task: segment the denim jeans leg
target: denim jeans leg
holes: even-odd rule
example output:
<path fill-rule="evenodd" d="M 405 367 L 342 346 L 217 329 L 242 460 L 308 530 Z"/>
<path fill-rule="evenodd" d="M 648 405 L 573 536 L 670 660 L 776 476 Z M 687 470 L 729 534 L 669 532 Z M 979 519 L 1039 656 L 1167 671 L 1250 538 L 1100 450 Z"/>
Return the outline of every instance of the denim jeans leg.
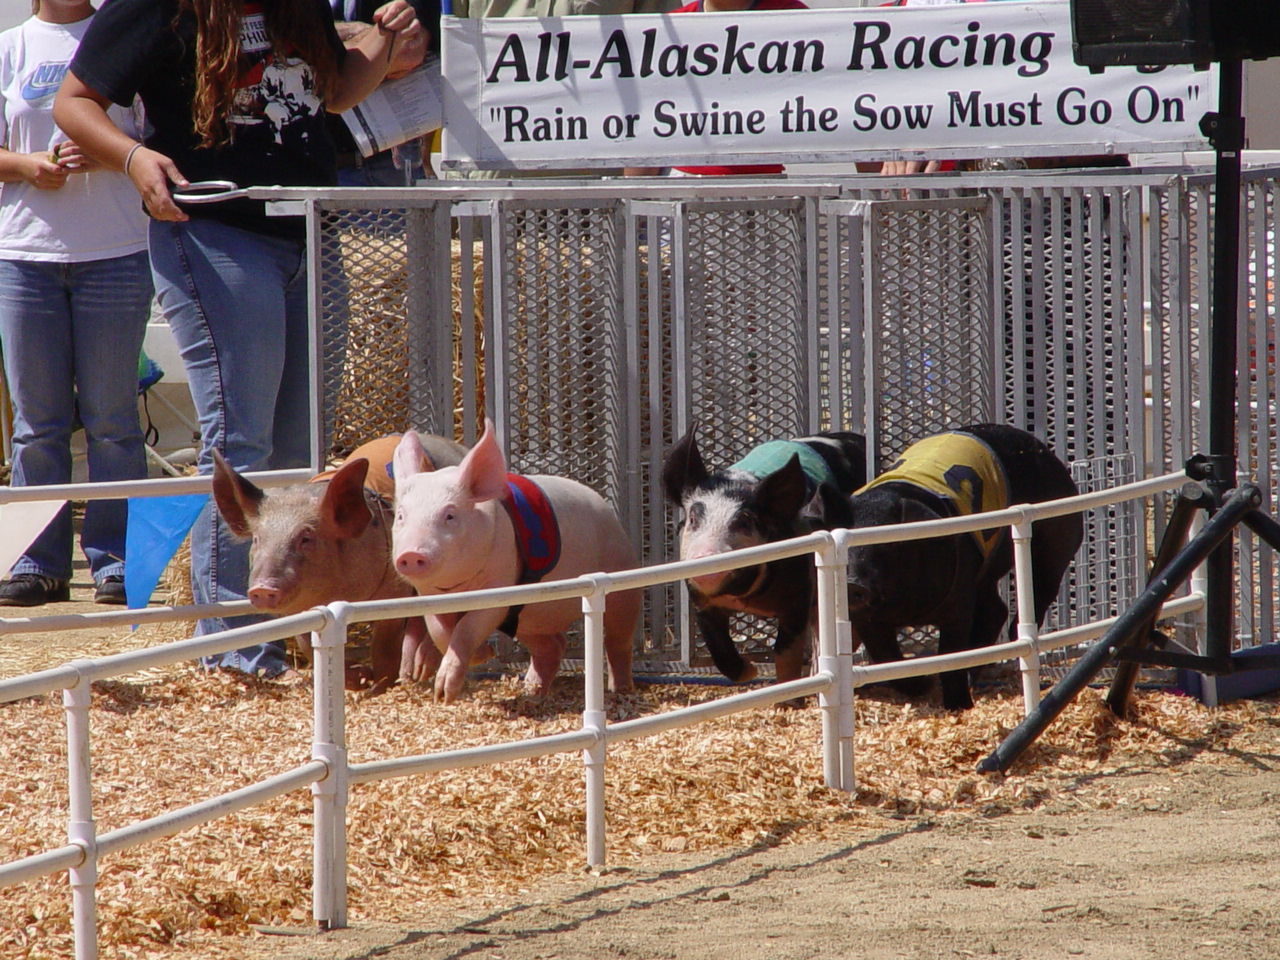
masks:
<path fill-rule="evenodd" d="M 311 420 L 308 279 L 304 257 L 300 257 L 294 275 L 284 280 L 284 335 L 285 357 L 273 420 L 272 453 L 269 465 L 273 470 L 308 466 L 310 459 L 310 428 Z"/>
<path fill-rule="evenodd" d="M 12 483 L 14 487 L 70 483 L 72 464 L 70 445 L 75 413 L 71 307 L 63 282 L 64 263 L 0 260 L 0 341 L 7 384 L 13 404 Z M 71 578 L 72 518 L 69 505 L 64 506 L 13 567 L 13 574 L 36 573 L 59 579 Z"/>
<path fill-rule="evenodd" d="M 338 173 L 339 186 L 350 187 L 402 187 L 413 184 L 407 182 L 405 170 L 395 166 L 392 151 L 386 150 L 364 159 L 357 165 L 340 167 Z M 418 162 L 411 168 L 411 175 L 415 181 L 425 176 L 422 163 Z"/>
<path fill-rule="evenodd" d="M 70 265 L 73 346 L 79 415 L 85 430 L 89 481 L 106 482 L 145 478 L 147 467 L 137 405 L 138 363 L 150 310 L 152 283 L 147 252 Z M 87 503 L 80 542 L 96 583 L 109 575 L 124 575 L 127 516 L 127 500 L 94 500 Z"/>
<path fill-rule="evenodd" d="M 304 243 L 260 235 L 203 218 L 183 223 L 153 221 L 150 225 L 152 264 L 157 297 L 181 351 L 201 428 L 200 473 L 212 473 L 212 449 L 217 449 L 238 471 L 305 466 L 309 426 Z M 248 542 L 237 541 L 210 502 L 198 518 L 192 532 L 192 585 L 196 603 L 244 599 L 248 584 Z M 273 676 L 287 668 L 283 643 L 276 641 L 204 659 L 207 664 Z M 200 620 L 197 636 L 262 620 L 254 616 Z"/>

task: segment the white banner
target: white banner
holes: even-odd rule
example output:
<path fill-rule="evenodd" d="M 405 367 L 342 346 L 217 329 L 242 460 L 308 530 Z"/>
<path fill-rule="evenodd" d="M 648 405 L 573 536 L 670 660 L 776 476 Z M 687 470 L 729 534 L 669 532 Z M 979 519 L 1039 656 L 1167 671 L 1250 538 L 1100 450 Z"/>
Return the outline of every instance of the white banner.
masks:
<path fill-rule="evenodd" d="M 1210 72 L 1179 66 L 1149 71 L 1119 66 L 1094 75 L 1073 63 L 1068 0 L 894 7 L 595 17 L 443 19 L 445 133 L 442 158 L 444 168 L 540 168 L 688 163 L 1070 155 L 1205 149 L 1198 120 L 1213 107 Z"/>

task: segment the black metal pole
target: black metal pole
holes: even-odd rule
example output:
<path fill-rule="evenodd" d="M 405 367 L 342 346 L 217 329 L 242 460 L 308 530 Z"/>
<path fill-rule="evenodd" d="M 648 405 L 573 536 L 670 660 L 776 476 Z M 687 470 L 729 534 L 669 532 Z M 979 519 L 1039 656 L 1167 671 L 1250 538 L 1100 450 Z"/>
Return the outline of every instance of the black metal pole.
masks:
<path fill-rule="evenodd" d="M 1206 119 L 1208 133 L 1216 151 L 1213 268 L 1209 355 L 1208 487 L 1220 505 L 1236 483 L 1236 417 L 1239 236 L 1240 222 L 1241 152 L 1244 145 L 1244 120 L 1242 116 L 1242 64 L 1239 58 L 1221 60 L 1219 74 L 1219 110 Z M 1234 631 L 1233 541 L 1228 537 L 1209 555 L 1206 567 L 1206 633 L 1204 653 L 1212 659 L 1229 657 Z"/>
<path fill-rule="evenodd" d="M 1280 550 L 1280 525 L 1270 516 L 1259 511 L 1254 511 L 1244 517 L 1243 522 L 1258 536 L 1275 550 Z"/>
<path fill-rule="evenodd" d="M 1191 538 L 1107 631 L 1075 664 L 1065 677 L 1045 695 L 1038 707 L 1025 718 L 977 768 L 979 772 L 1004 771 L 1044 730 L 1066 706 L 1136 633 L 1154 618 L 1167 598 L 1221 542 L 1229 542 L 1234 528 L 1244 516 L 1261 504 L 1261 492 L 1255 485 L 1245 484 L 1236 490 L 1195 537 Z"/>
<path fill-rule="evenodd" d="M 1184 544 L 1193 519 L 1200 511 L 1216 505 L 1211 494 L 1200 484 L 1188 484 L 1178 496 L 1148 577 L 1148 585 L 1167 568 Z M 1106 702 L 1113 713 L 1122 717 L 1126 715 L 1132 691 L 1140 666 L 1137 662 L 1123 662 L 1117 666 Z M 1155 614 L 1133 636 L 1132 645 L 1139 648 L 1151 637 L 1156 621 Z"/>

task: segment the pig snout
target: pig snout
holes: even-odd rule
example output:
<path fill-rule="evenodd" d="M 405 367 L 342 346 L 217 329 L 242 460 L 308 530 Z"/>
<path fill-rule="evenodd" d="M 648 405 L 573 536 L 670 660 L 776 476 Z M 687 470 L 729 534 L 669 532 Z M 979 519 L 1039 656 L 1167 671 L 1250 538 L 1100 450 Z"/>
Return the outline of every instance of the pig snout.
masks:
<path fill-rule="evenodd" d="M 704 574 L 688 578 L 688 582 L 699 592 L 705 596 L 715 596 L 731 572 L 717 572 Z M 686 550 L 682 556 L 683 560 L 692 560 L 703 559 L 725 552 L 721 549 L 703 548 Z"/>
<path fill-rule="evenodd" d="M 265 611 L 274 611 L 280 607 L 283 599 L 284 593 L 277 584 L 265 581 L 259 581 L 252 584 L 247 593 L 248 599 L 255 608 Z"/>
<path fill-rule="evenodd" d="M 850 611 L 857 611 L 866 609 L 874 605 L 877 600 L 876 578 L 872 571 L 867 565 L 855 562 L 850 565 L 847 582 L 848 604 Z"/>
<path fill-rule="evenodd" d="M 871 606 L 872 592 L 868 585 L 855 579 L 850 579 L 847 585 L 848 605 L 850 610 L 861 610 Z"/>
<path fill-rule="evenodd" d="M 691 578 L 690 581 L 698 591 L 705 595 L 711 596 L 716 594 L 727 577 L 726 573 L 721 572 L 703 575 Z"/>
<path fill-rule="evenodd" d="M 432 563 L 429 555 L 417 550 L 403 550 L 395 557 L 395 566 L 397 571 L 401 576 L 411 580 L 422 577 L 430 570 Z"/>

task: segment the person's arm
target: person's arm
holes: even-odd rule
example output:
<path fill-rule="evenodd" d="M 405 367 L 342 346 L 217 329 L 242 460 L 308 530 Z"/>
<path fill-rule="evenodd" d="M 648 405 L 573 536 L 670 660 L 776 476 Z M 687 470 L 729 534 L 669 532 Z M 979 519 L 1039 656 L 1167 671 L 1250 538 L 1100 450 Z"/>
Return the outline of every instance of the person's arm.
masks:
<path fill-rule="evenodd" d="M 60 164 L 53 154 L 48 151 L 32 153 L 21 153 L 0 148 L 0 183 L 25 182 L 39 189 L 54 190 L 61 188 L 65 183 L 70 170 Z"/>
<path fill-rule="evenodd" d="M 421 64 L 425 58 L 430 41 L 430 33 L 417 21 L 398 36 L 385 79 L 391 80 L 397 79 L 406 75 Z M 357 46 L 366 33 L 375 29 L 373 25 L 360 22 L 337 22 L 335 26 L 346 47 L 351 49 Z"/>
<path fill-rule="evenodd" d="M 339 78 L 338 87 L 330 101 L 325 106 L 330 112 L 339 113 L 357 104 L 370 94 L 385 78 L 393 60 L 395 51 L 404 33 L 417 24 L 415 12 L 406 0 L 392 0 L 373 12 L 373 27 L 353 43 L 348 43 Z"/>
<path fill-rule="evenodd" d="M 189 183 L 168 156 L 143 146 L 116 127 L 106 112 L 111 101 L 82 82 L 72 71 L 67 71 L 55 101 L 52 114 L 58 126 L 89 155 L 106 168 L 125 172 L 139 192 L 147 211 L 157 220 L 185 221 L 190 218 L 173 202 L 170 185 L 185 187 Z"/>

